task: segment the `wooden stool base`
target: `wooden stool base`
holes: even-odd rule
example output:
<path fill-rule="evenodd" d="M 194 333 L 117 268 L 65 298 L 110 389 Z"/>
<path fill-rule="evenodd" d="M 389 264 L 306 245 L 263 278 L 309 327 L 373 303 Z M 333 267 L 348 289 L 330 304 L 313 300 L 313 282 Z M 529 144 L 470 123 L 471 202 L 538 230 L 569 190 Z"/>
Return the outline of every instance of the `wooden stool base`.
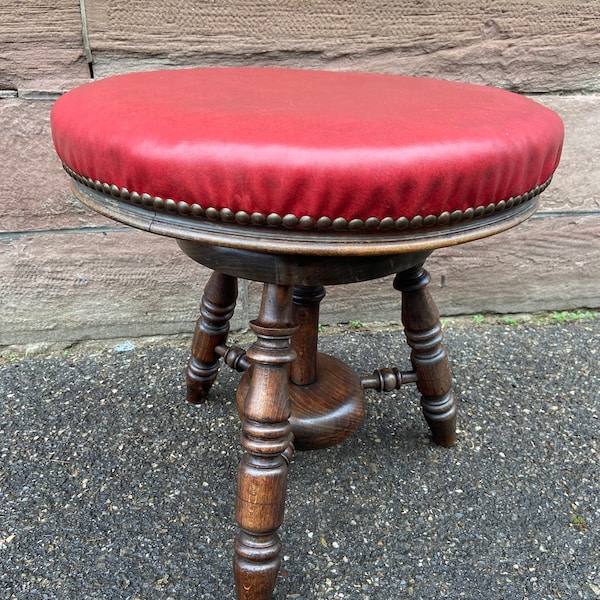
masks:
<path fill-rule="evenodd" d="M 317 377 L 313 383 L 305 385 L 289 384 L 289 390 L 291 405 L 291 416 L 289 420 L 294 437 L 294 448 L 301 451 L 327 448 L 338 444 L 354 433 L 360 425 L 364 417 L 365 398 L 360 379 L 355 371 L 337 358 L 319 352 L 317 359 Z M 237 396 L 238 413 L 243 416 L 243 406 L 251 379 L 251 369 L 243 375 L 238 387 Z"/>
<path fill-rule="evenodd" d="M 335 357 L 318 352 L 319 306 L 325 295 L 324 287 L 309 280 L 302 285 L 265 281 L 259 316 L 249 324 L 257 338 L 248 351 L 226 342 L 237 293 L 236 273 L 215 272 L 206 286 L 187 372 L 189 402 L 204 402 L 215 379 L 220 361 L 243 373 L 238 385 L 236 401 L 242 425 L 241 443 L 244 453 L 239 463 L 236 514 L 239 531 L 234 543 L 233 565 L 238 600 L 268 600 L 274 591 L 281 560 L 281 543 L 277 531 L 283 522 L 288 469 L 295 450 L 314 450 L 337 445 L 355 432 L 361 424 L 365 410 L 365 388 L 390 392 L 408 383 L 418 385 L 424 415 L 436 444 L 451 447 L 456 441 L 456 407 L 448 358 L 443 346 L 443 335 L 437 308 L 427 289 L 429 278 L 417 254 L 402 261 L 406 268 L 396 273 L 394 286 L 402 295 L 402 321 L 411 355 L 412 371 L 401 371 L 395 366 L 378 369 L 372 375 L 361 378 L 354 369 Z"/>

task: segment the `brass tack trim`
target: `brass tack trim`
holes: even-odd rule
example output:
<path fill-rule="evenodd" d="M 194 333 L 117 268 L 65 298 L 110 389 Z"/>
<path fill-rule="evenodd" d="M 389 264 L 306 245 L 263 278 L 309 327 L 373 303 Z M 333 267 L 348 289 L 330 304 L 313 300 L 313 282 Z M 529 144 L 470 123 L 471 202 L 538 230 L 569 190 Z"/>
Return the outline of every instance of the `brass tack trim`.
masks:
<path fill-rule="evenodd" d="M 282 222 L 282 224 L 285 228 L 292 229 L 296 228 L 298 226 L 299 220 L 294 214 L 287 214 L 283 217 Z"/>
<path fill-rule="evenodd" d="M 299 224 L 302 229 L 307 230 L 313 229 L 315 225 L 314 224 L 314 220 L 310 217 L 308 216 L 304 216 L 299 219 Z"/>
<path fill-rule="evenodd" d="M 267 224 L 272 227 L 279 227 L 282 223 L 282 217 L 276 213 L 271 213 L 267 216 L 266 220 Z"/>
<path fill-rule="evenodd" d="M 225 208 L 220 211 L 220 219 L 226 222 L 231 222 L 235 220 L 235 214 L 231 209 Z"/>
<path fill-rule="evenodd" d="M 192 211 L 192 207 L 188 204 L 182 201 L 181 201 L 176 204 L 177 211 L 182 214 L 187 215 L 185 214 L 190 214 Z"/>
<path fill-rule="evenodd" d="M 448 211 L 442 212 L 437 219 L 437 224 L 440 225 L 445 225 L 449 223 L 451 218 L 450 213 Z"/>
<path fill-rule="evenodd" d="M 426 227 L 430 227 L 435 226 L 438 222 L 438 217 L 435 215 L 431 214 L 427 216 L 426 216 L 423 221 L 423 226 Z"/>
<path fill-rule="evenodd" d="M 380 222 L 380 229 L 384 230 L 388 230 L 394 228 L 395 224 L 394 218 L 390 217 L 384 217 Z"/>
<path fill-rule="evenodd" d="M 328 217 L 320 217 L 317 222 L 317 227 L 320 229 L 329 229 L 332 225 L 332 220 Z"/>
<path fill-rule="evenodd" d="M 365 228 L 369 230 L 375 230 L 379 228 L 379 226 L 380 222 L 378 218 L 374 217 L 369 217 L 365 222 Z"/>
<path fill-rule="evenodd" d="M 333 219 L 332 225 L 333 229 L 338 231 L 342 231 L 347 229 L 348 227 L 348 222 L 345 218 L 341 217 L 340 217 Z"/>
<path fill-rule="evenodd" d="M 148 194 L 147 193 L 143 193 L 140 197 L 141 201 L 142 204 L 146 206 L 154 206 L 155 200 L 159 201 L 159 198 L 154 198 Z"/>
<path fill-rule="evenodd" d="M 251 217 L 247 212 L 243 211 L 239 211 L 235 214 L 235 218 L 236 222 L 243 225 L 251 223 Z"/>
<path fill-rule="evenodd" d="M 160 211 L 176 212 L 194 217 L 243 225 L 282 227 L 289 229 L 351 231 L 399 230 L 425 228 L 447 225 L 491 215 L 513 208 L 538 196 L 548 187 L 552 178 L 524 194 L 484 205 L 468 208 L 464 210 L 445 211 L 438 215 L 430 214 L 425 216 L 417 215 L 410 219 L 403 216 L 395 219 L 390 216 L 380 219 L 374 216 L 363 220 L 356 218 L 348 220 L 342 217 L 332 218 L 323 215 L 316 220 L 307 215 L 299 217 L 290 213 L 283 216 L 276 213 L 265 215 L 259 212 L 249 213 L 245 211 L 234 212 L 228 208 L 203 207 L 199 204 L 173 200 L 138 192 L 80 175 L 63 163 L 64 168 L 68 175 L 83 185 L 102 193 L 136 205 L 141 205 Z"/>
<path fill-rule="evenodd" d="M 409 227 L 410 227 L 410 221 L 405 217 L 400 217 L 395 221 L 394 226 L 396 230 L 403 230 Z"/>
<path fill-rule="evenodd" d="M 251 216 L 251 223 L 255 225 L 263 225 L 265 224 L 267 219 L 266 218 L 263 214 L 258 212 L 254 212 Z"/>

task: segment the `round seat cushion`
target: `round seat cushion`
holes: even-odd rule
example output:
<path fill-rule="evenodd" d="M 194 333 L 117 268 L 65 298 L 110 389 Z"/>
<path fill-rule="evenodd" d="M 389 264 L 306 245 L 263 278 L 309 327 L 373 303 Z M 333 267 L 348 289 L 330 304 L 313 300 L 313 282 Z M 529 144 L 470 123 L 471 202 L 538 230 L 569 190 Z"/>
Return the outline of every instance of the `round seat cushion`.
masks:
<path fill-rule="evenodd" d="M 489 87 L 429 79 L 375 74 L 266 68 L 211 68 L 145 72 L 112 77 L 77 88 L 62 96 L 53 107 L 51 120 L 55 147 L 68 172 L 86 184 L 130 201 L 205 218 L 249 224 L 308 229 L 370 229 L 434 225 L 482 211 L 503 209 L 517 198 L 538 193 L 551 177 L 559 162 L 563 138 L 563 125 L 557 114 L 525 97 Z"/>

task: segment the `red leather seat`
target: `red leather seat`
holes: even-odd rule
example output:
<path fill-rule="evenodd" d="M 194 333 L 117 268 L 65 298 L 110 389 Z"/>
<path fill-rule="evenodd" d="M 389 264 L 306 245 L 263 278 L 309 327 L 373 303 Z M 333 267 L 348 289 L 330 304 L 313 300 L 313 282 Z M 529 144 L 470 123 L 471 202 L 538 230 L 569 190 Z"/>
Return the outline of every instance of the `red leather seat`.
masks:
<path fill-rule="evenodd" d="M 51 115 L 55 147 L 68 171 L 84 183 L 134 202 L 214 220 L 305 229 L 376 230 L 437 225 L 492 213 L 537 194 L 552 176 L 560 157 L 564 126 L 556 114 L 523 96 L 488 87 L 426 79 L 374 74 L 255 68 L 212 68 L 136 73 L 104 79 L 68 92 L 56 102 Z"/>

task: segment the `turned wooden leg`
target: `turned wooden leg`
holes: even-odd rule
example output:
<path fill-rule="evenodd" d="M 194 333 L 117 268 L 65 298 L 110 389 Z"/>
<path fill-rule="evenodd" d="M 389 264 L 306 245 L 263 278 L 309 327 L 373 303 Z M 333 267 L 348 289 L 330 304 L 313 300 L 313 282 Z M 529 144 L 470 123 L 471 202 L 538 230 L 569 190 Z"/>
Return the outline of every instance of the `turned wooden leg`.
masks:
<path fill-rule="evenodd" d="M 292 440 L 290 423 L 291 405 L 289 395 L 289 366 L 295 355 L 290 345 L 290 338 L 297 328 L 292 324 L 292 287 L 265 283 L 259 317 L 250 324 L 258 339 L 248 351 L 247 355 L 252 362 L 251 379 L 244 399 L 241 444 L 245 451 L 239 465 L 236 519 L 241 529 L 234 543 L 234 570 L 238 600 L 266 600 L 271 598 L 280 564 L 281 545 L 277 532 L 283 521 L 288 462 L 287 457 Z"/>
<path fill-rule="evenodd" d="M 216 378 L 219 366 L 219 355 L 214 351 L 217 346 L 226 342 L 229 329 L 229 322 L 233 314 L 237 297 L 237 278 L 214 271 L 206 285 L 200 307 L 200 317 L 197 322 L 192 347 L 191 355 L 188 362 L 186 374 L 187 386 L 187 401 L 193 404 L 205 402 L 209 391 Z"/>
<path fill-rule="evenodd" d="M 402 318 L 408 343 L 412 349 L 411 360 L 418 378 L 417 385 L 422 395 L 421 402 L 424 416 L 432 432 L 433 442 L 443 446 L 452 446 L 456 441 L 456 402 L 451 388 L 452 382 L 447 353 L 442 345 L 443 339 L 438 310 L 427 288 L 430 279 L 428 274 L 422 265 L 397 274 L 393 286 L 402 292 Z"/>

